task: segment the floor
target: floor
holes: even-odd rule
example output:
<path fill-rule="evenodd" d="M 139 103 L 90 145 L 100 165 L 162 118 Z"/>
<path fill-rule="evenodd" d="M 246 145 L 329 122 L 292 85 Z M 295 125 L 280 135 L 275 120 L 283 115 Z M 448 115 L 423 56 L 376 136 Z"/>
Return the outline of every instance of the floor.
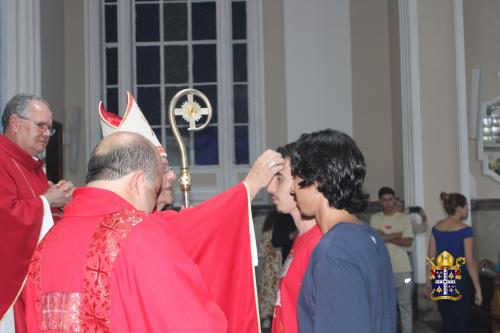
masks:
<path fill-rule="evenodd" d="M 421 321 L 416 321 L 414 325 L 414 329 L 413 333 L 439 333 L 440 331 L 440 324 L 439 322 L 425 323 Z M 272 329 L 266 329 L 262 328 L 262 333 L 270 333 Z"/>

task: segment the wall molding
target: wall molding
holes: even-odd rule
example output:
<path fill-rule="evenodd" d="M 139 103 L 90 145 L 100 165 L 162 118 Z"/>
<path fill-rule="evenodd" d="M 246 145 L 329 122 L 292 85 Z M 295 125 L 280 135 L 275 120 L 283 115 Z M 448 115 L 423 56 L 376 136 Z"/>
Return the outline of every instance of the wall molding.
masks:
<path fill-rule="evenodd" d="M 500 199 L 472 199 L 471 202 L 471 211 L 492 210 L 500 210 Z"/>

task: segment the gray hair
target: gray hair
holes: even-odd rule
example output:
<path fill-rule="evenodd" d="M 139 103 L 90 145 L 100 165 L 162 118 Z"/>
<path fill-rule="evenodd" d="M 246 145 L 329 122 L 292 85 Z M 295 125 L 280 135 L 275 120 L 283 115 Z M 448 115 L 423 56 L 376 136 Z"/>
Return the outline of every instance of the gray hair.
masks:
<path fill-rule="evenodd" d="M 3 131 L 5 132 L 9 126 L 9 120 L 12 114 L 26 117 L 29 110 L 32 102 L 35 101 L 43 103 L 48 106 L 49 106 L 48 102 L 44 99 L 34 95 L 26 94 L 17 94 L 8 101 L 5 106 L 2 116 L 2 123 Z"/>
<path fill-rule="evenodd" d="M 118 143 L 110 143 L 105 139 L 95 147 L 89 160 L 86 179 L 87 184 L 93 181 L 102 180 L 116 180 L 125 176 L 135 171 L 144 171 L 147 179 L 151 184 L 161 174 L 162 168 L 156 148 L 148 141 L 140 135 L 126 132 L 120 132 L 106 137 L 109 138 L 119 135 L 123 136 Z"/>

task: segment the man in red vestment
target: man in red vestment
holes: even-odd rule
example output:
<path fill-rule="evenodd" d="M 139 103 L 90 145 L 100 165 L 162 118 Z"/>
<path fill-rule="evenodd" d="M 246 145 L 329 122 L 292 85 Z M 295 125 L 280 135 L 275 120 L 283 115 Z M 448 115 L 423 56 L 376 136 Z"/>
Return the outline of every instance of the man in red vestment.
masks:
<path fill-rule="evenodd" d="M 3 318 L 18 296 L 27 273 L 29 263 L 38 241 L 53 223 L 50 211 L 51 207 L 55 208 L 62 207 L 70 200 L 73 188 L 72 184 L 63 180 L 55 185 L 48 181 L 43 169 L 43 164 L 38 155 L 44 151 L 51 136 L 54 132 L 52 125 L 52 114 L 47 102 L 40 98 L 30 95 L 16 95 L 6 104 L 2 117 L 2 123 L 4 134 L 0 136 L 0 213 L 1 217 L 0 236 L 0 260 L 3 264 L 0 280 L 0 321 Z"/>
<path fill-rule="evenodd" d="M 295 145 L 293 142 L 285 146 L 277 148 L 277 150 L 285 160 L 284 168 L 274 176 L 267 188 L 278 211 L 282 213 L 291 214 L 297 228 L 298 234 L 295 238 L 293 245 L 284 263 L 279 276 L 280 281 L 272 324 L 272 333 L 298 333 L 297 302 L 302 282 L 309 260 L 311 254 L 322 236 L 321 231 L 315 219 L 302 216 L 293 197 L 290 192 L 293 181 L 291 173 L 290 161 L 292 156 Z"/>
<path fill-rule="evenodd" d="M 214 301 L 214 291 L 206 287 L 210 283 L 202 273 L 203 268 L 196 264 L 166 226 L 182 223 L 181 216 L 188 217 L 198 209 L 193 208 L 174 215 L 172 221 L 167 223 L 156 214 L 150 213 L 154 207 L 161 182 L 162 165 L 154 147 L 141 135 L 124 132 L 107 136 L 95 149 L 89 162 L 86 187 L 75 190 L 73 201 L 65 208 L 63 217 L 38 246 L 30 266 L 25 292 L 27 302 L 26 319 L 29 332 L 51 331 L 56 332 L 224 332 L 228 330 L 226 318 L 219 304 Z M 278 154 L 267 150 L 256 162 L 245 181 L 251 199 L 280 169 L 282 161 Z M 228 286 L 238 281 L 227 281 Z M 234 309 L 240 311 L 250 309 Z"/>
<path fill-rule="evenodd" d="M 249 333 L 260 332 L 254 268 L 257 264 L 257 254 L 251 212 L 249 202 L 255 195 L 254 187 L 259 189 L 267 184 L 247 186 L 242 183 L 193 208 L 184 209 L 179 213 L 172 211 L 156 212 L 165 221 L 164 226 L 178 240 L 185 251 L 199 267 L 214 300 L 223 311 L 228 323 L 228 332 Z M 175 179 L 175 174 L 169 166 L 166 153 L 131 94 L 127 92 L 127 106 L 123 118 L 106 111 L 101 101 L 99 108 L 103 137 L 115 132 L 128 131 L 139 134 L 146 138 L 156 147 L 164 165 L 162 188 L 157 200 L 156 210 L 161 210 L 160 206 L 173 204 L 172 183 Z M 256 178 L 254 173 L 260 170 L 257 166 L 252 168 L 246 181 Z M 267 164 L 262 165 L 267 169 Z"/>

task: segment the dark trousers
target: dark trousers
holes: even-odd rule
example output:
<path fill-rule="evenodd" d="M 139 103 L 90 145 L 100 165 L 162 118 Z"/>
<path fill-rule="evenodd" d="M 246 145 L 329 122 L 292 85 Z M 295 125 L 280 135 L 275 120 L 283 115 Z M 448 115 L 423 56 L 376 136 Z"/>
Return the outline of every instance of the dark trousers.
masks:
<path fill-rule="evenodd" d="M 465 269 L 462 273 L 462 279 L 457 281 L 457 290 L 463 295 L 461 299 L 456 301 L 450 300 L 439 300 L 437 301 L 440 314 L 441 314 L 443 323 L 442 330 L 443 333 L 469 333 L 470 321 L 472 308 L 474 291 L 468 272 Z"/>

